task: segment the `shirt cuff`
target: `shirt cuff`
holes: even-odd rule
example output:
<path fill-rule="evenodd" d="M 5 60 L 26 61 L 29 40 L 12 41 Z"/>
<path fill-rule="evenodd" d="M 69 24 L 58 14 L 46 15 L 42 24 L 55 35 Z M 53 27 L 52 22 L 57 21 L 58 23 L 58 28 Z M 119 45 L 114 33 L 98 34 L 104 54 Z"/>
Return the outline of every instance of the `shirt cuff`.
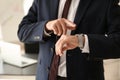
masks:
<path fill-rule="evenodd" d="M 89 46 L 88 37 L 85 33 L 84 35 L 85 39 L 84 47 L 80 50 L 82 50 L 82 53 L 90 53 Z"/>

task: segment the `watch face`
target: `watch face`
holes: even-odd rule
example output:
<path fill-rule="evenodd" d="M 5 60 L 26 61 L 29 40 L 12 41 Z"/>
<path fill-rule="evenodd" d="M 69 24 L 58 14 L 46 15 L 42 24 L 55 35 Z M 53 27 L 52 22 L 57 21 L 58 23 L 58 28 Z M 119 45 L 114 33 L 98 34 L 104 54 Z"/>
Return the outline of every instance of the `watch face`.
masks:
<path fill-rule="evenodd" d="M 76 34 L 77 38 L 78 36 L 79 46 L 81 50 L 84 46 L 83 40 L 84 34 Z"/>

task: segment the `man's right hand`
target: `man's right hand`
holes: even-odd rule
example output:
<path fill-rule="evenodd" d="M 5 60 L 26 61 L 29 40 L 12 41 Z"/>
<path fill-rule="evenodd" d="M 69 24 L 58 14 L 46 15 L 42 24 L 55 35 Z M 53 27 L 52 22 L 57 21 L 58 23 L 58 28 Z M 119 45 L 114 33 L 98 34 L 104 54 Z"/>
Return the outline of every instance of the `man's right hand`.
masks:
<path fill-rule="evenodd" d="M 64 18 L 60 18 L 62 19 L 58 19 L 50 21 L 46 24 L 46 28 L 45 26 L 46 31 L 54 31 L 52 32 L 58 36 L 65 35 L 66 35 L 66 33 L 68 29 L 71 30 L 75 30 L 76 28 L 76 24 L 75 24 L 72 22 Z"/>

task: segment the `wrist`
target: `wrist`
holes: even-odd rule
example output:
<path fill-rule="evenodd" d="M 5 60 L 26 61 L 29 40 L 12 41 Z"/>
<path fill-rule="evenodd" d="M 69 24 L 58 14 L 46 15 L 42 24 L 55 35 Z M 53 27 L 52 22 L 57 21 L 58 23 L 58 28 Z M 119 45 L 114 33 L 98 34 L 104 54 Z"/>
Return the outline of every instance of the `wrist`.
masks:
<path fill-rule="evenodd" d="M 53 31 L 48 29 L 48 25 L 49 27 L 48 23 L 49 22 L 47 22 L 44 29 L 44 32 L 46 36 L 52 36 L 50 35 L 54 32 Z"/>
<path fill-rule="evenodd" d="M 49 30 L 48 26 L 49 28 L 49 22 L 47 22 L 45 26 L 45 29 L 44 30 L 48 33 L 53 31 L 51 30 Z"/>

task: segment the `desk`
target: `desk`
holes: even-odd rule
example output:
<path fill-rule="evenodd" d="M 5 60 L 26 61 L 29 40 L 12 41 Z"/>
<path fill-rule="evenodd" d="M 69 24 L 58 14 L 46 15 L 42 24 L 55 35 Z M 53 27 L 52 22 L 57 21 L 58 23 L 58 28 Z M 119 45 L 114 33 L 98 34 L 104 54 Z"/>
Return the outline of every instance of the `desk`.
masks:
<path fill-rule="evenodd" d="M 3 65 L 2 70 L 4 71 L 0 72 L 0 75 L 35 75 L 36 73 L 37 64 L 35 64 L 22 68 L 18 67 L 5 63 L 3 63 Z M 37 54 L 24 54 L 26 55 L 22 55 L 24 56 L 35 59 L 37 59 L 38 54 L 37 56 Z"/>

